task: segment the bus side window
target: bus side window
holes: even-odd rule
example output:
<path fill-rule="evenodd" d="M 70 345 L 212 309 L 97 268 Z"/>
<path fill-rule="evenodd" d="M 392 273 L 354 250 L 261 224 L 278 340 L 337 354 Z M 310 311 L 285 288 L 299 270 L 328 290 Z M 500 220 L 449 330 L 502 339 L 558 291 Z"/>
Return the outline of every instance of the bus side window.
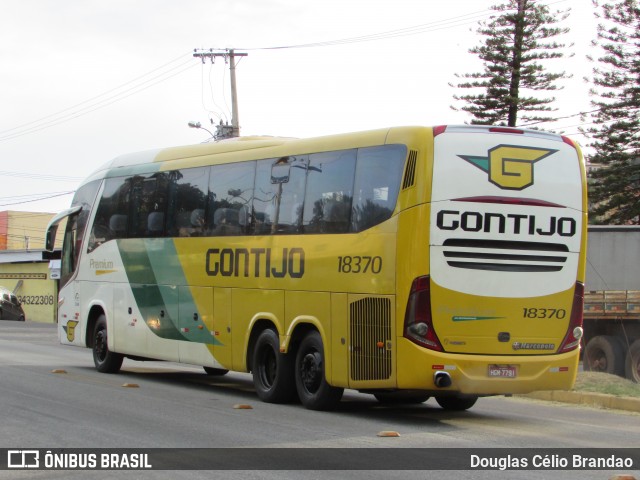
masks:
<path fill-rule="evenodd" d="M 303 220 L 303 231 L 308 234 L 323 233 L 345 233 L 349 231 L 350 218 L 357 149 L 350 150 L 318 153 L 310 155 L 310 159 L 307 176 L 307 182 L 304 205 Z"/>
<path fill-rule="evenodd" d="M 386 145 L 377 147 L 362 148 L 358 150 L 358 157 L 355 180 L 354 197 L 351 221 L 351 231 L 358 232 L 374 226 L 388 219 L 394 211 L 400 185 L 403 168 L 407 154 L 407 148 L 402 145 Z"/>
<path fill-rule="evenodd" d="M 147 233 L 151 236 L 162 236 L 164 229 L 164 212 L 153 211 L 149 214 L 147 218 Z"/>
<path fill-rule="evenodd" d="M 207 202 L 210 167 L 199 167 L 169 172 L 169 189 L 167 204 L 167 215 L 166 222 L 167 236 L 176 237 L 203 236 L 205 227 L 204 222 L 205 218 L 204 214 Z"/>
<path fill-rule="evenodd" d="M 255 194 L 253 204 L 253 209 L 255 213 L 255 234 L 262 235 L 295 233 L 299 231 L 302 200 L 304 195 L 305 179 L 307 164 L 307 156 L 288 156 L 279 158 L 266 159 L 257 162 Z"/>
<path fill-rule="evenodd" d="M 126 178 L 119 177 L 107 179 L 101 196 L 98 203 L 89 240 L 87 251 L 90 252 L 109 240 L 127 237 L 127 233 L 129 202 L 131 184 L 131 180 Z"/>
<path fill-rule="evenodd" d="M 134 185 L 133 192 L 130 204 L 131 228 L 130 237 L 136 238 L 145 237 L 163 237 L 165 229 L 164 220 L 165 220 L 164 213 L 166 208 L 169 182 L 168 174 L 164 172 L 160 172 L 149 175 L 134 177 Z"/>
<path fill-rule="evenodd" d="M 308 169 L 308 155 L 297 155 L 284 157 L 275 161 L 264 161 L 272 168 L 269 181 L 273 198 L 269 207 L 272 212 L 272 221 L 276 223 L 271 225 L 271 233 L 278 234 L 285 234 L 300 233 L 301 227 L 305 187 Z M 288 168 L 288 174 L 285 182 L 281 182 L 274 167 L 286 162 Z M 258 177 L 257 181 L 264 180 L 264 177 Z M 265 184 L 260 184 L 268 191 Z"/>
<path fill-rule="evenodd" d="M 232 235 L 245 235 L 251 233 L 253 217 L 250 213 L 254 194 L 254 183 L 256 164 L 255 160 L 250 162 L 234 163 L 214 166 L 211 170 L 209 185 L 209 198 L 207 218 L 207 234 L 215 236 Z"/>
<path fill-rule="evenodd" d="M 255 214 L 255 229 L 254 233 L 257 235 L 270 235 L 277 227 L 277 217 L 277 197 L 279 185 L 271 183 L 272 175 L 272 168 L 277 159 L 265 159 L 257 162 L 255 188 L 255 195 L 253 199 L 253 210 Z"/>

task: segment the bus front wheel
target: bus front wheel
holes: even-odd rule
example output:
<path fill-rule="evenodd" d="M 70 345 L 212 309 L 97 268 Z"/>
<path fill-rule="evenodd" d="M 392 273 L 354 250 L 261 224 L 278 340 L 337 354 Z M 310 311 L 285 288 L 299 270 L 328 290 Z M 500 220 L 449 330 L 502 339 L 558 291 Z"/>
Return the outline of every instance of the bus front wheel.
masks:
<path fill-rule="evenodd" d="M 263 401 L 269 403 L 283 403 L 291 401 L 295 394 L 295 388 L 293 380 L 293 363 L 292 356 L 280 353 L 280 344 L 278 335 L 273 329 L 266 329 L 260 333 L 256 341 L 252 362 L 252 369 L 253 381 L 258 397 Z"/>
<path fill-rule="evenodd" d="M 101 315 L 98 319 L 95 326 L 93 340 L 93 357 L 95 366 L 98 371 L 102 373 L 117 373 L 120 369 L 124 359 L 123 355 L 113 352 L 108 349 L 107 334 L 107 325 L 105 316 Z"/>
<path fill-rule="evenodd" d="M 295 380 L 297 392 L 301 402 L 306 408 L 314 410 L 329 410 L 335 408 L 341 399 L 343 392 L 343 388 L 333 387 L 326 382 L 323 343 L 320 334 L 316 331 L 311 331 L 304 338 L 297 352 L 295 366 Z"/>

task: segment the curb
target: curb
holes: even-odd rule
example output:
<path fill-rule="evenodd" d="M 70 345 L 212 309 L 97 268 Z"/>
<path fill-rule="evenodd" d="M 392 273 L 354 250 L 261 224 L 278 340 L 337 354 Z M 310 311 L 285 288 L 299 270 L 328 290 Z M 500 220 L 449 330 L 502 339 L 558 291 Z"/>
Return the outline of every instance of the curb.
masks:
<path fill-rule="evenodd" d="M 556 402 L 576 404 L 582 404 L 590 406 L 628 411 L 640 413 L 640 398 L 628 397 L 619 397 L 611 395 L 595 393 L 567 391 L 539 391 L 524 395 L 522 397 Z"/>

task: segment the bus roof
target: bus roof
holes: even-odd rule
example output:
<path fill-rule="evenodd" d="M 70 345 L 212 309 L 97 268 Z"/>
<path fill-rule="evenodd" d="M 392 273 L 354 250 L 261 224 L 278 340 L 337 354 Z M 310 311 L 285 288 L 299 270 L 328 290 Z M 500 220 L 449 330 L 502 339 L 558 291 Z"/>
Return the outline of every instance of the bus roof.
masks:
<path fill-rule="evenodd" d="M 254 136 L 241 137 L 220 141 L 150 150 L 122 155 L 104 164 L 82 183 L 101 178 L 140 173 L 148 173 L 161 170 L 187 168 L 248 160 L 255 160 L 295 154 L 299 155 L 316 152 L 346 149 L 386 144 L 390 138 L 409 138 L 414 134 L 432 133 L 432 127 L 398 127 L 301 139 L 288 137 Z M 449 132 L 489 133 L 492 127 L 468 125 L 437 126 L 438 133 Z M 558 135 L 519 129 L 519 133 L 535 136 L 553 136 L 561 139 Z"/>
<path fill-rule="evenodd" d="M 241 137 L 220 141 L 150 150 L 126 154 L 115 158 L 102 165 L 87 178 L 83 183 L 104 177 L 125 175 L 131 172 L 193 167 L 238 161 L 277 157 L 289 154 L 303 154 L 326 150 L 335 150 L 385 144 L 389 132 L 394 129 L 387 128 L 377 130 L 302 139 L 287 137 L 253 136 Z M 161 167 L 158 163 L 165 164 L 168 162 L 172 164 Z M 409 127 L 416 129 L 424 129 L 424 127 Z"/>

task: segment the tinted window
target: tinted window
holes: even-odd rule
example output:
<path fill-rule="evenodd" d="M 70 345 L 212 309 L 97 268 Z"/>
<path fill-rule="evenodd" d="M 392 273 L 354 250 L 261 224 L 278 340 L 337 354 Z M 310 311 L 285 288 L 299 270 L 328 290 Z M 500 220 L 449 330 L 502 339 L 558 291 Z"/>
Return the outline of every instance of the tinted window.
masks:
<path fill-rule="evenodd" d="M 357 150 L 318 153 L 310 155 L 306 192 L 304 207 L 303 224 L 305 233 L 344 233 L 349 231 L 350 218 Z"/>
<path fill-rule="evenodd" d="M 65 285 L 71 278 L 77 267 L 81 245 L 82 238 L 79 223 L 80 213 L 68 217 L 64 235 L 61 260 L 61 285 Z"/>
<path fill-rule="evenodd" d="M 205 234 L 205 211 L 207 203 L 209 176 L 210 169 L 206 167 L 169 172 L 169 189 L 166 228 L 167 226 L 167 236 L 178 237 L 201 236 Z"/>
<path fill-rule="evenodd" d="M 359 149 L 355 181 L 353 205 L 351 221 L 351 231 L 357 232 L 367 229 L 384 221 L 390 217 L 395 207 L 406 155 L 406 147 L 401 145 L 390 145 Z"/>
<path fill-rule="evenodd" d="M 129 204 L 131 193 L 132 178 L 127 179 L 118 177 L 107 179 L 99 202 L 94 220 L 90 239 L 88 247 L 89 252 L 111 239 L 126 238 L 129 218 Z"/>
<path fill-rule="evenodd" d="M 73 248 L 81 248 L 80 242 L 82 241 L 91 210 L 93 204 L 95 200 L 96 194 L 100 186 L 100 180 L 95 180 L 84 185 L 75 193 L 71 206 L 81 206 L 82 210 L 76 215 L 72 222 L 72 226 L 76 231 L 77 241 Z M 79 250 L 72 253 L 76 261 L 79 253 Z M 71 222 L 67 219 L 67 225 Z M 67 227 L 68 229 L 72 227 Z"/>
<path fill-rule="evenodd" d="M 100 185 L 100 180 L 96 180 L 86 184 L 78 189 L 72 201 L 72 206 L 82 206 L 82 210 L 78 214 L 75 220 L 75 227 L 79 236 L 78 240 L 82 241 L 86 227 L 95 198 Z M 79 249 L 76 253 L 76 258 L 79 253 Z M 81 248 L 79 243 L 76 248 Z"/>
<path fill-rule="evenodd" d="M 250 233 L 252 218 L 251 208 L 254 188 L 255 162 L 239 163 L 215 166 L 211 169 L 208 217 L 208 234 L 216 236 L 239 235 Z"/>
<path fill-rule="evenodd" d="M 406 152 L 405 145 L 385 146 L 320 153 L 173 171 L 123 178 L 107 178 L 97 209 L 88 247 L 90 252 L 106 241 L 119 238 L 200 236 L 257 235 L 301 233 L 342 233 L 362 231 L 388 219 L 395 208 Z M 67 232 L 76 237 L 75 229 L 83 229 L 89 207 L 70 223 L 74 232 Z M 97 182 L 83 194 L 78 191 L 78 201 L 91 203 L 97 187 Z"/>
<path fill-rule="evenodd" d="M 260 235 L 265 234 L 299 233 L 301 227 L 304 201 L 304 192 L 307 173 L 308 157 L 304 156 L 289 156 L 276 159 L 270 159 L 257 162 L 256 177 L 256 186 L 253 206 L 255 214 L 255 233 Z"/>
<path fill-rule="evenodd" d="M 164 235 L 165 227 L 165 215 L 167 202 L 169 179 L 168 173 L 162 172 L 149 175 L 134 177 L 133 188 L 131 198 L 130 213 L 131 217 L 129 235 L 131 237 L 160 237 Z"/>

